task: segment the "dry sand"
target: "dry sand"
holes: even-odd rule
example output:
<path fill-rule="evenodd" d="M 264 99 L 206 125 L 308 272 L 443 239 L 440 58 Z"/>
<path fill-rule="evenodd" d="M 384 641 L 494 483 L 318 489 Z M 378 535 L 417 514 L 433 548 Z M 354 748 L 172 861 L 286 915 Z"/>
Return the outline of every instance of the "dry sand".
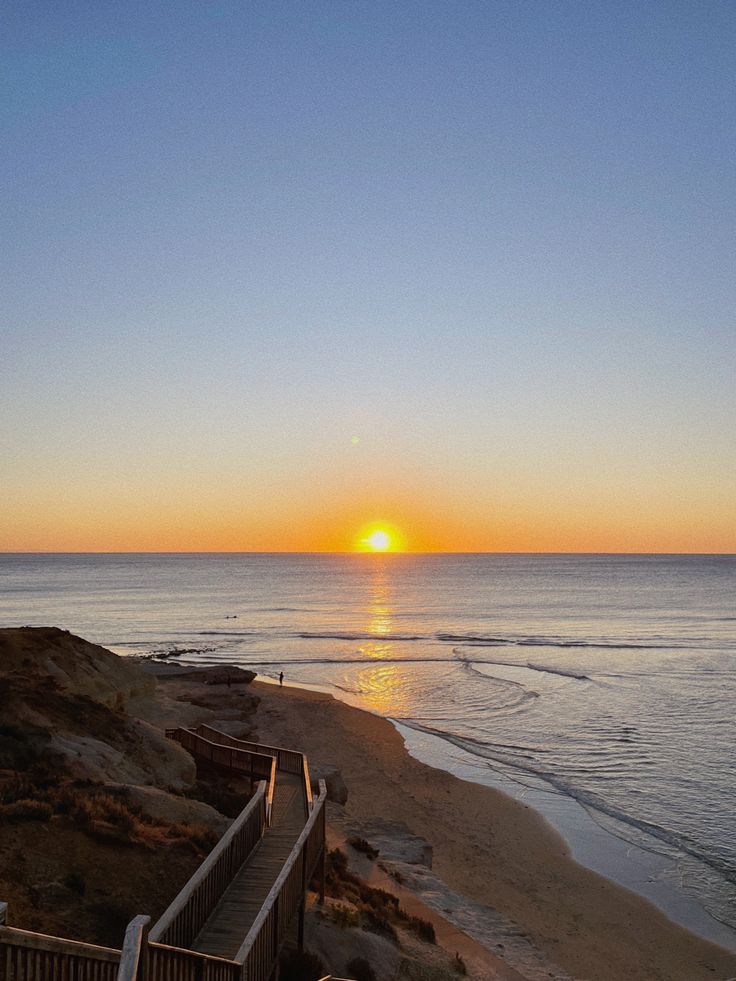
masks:
<path fill-rule="evenodd" d="M 572 861 L 564 841 L 535 811 L 493 789 L 473 784 L 416 761 L 407 753 L 401 736 L 388 721 L 348 706 L 325 694 L 255 682 L 252 688 L 262 699 L 255 718 L 260 741 L 301 748 L 313 762 L 338 765 L 350 793 L 344 813 L 357 824 L 381 818 L 402 821 L 416 834 L 426 838 L 434 848 L 433 869 L 452 889 L 480 903 L 491 906 L 515 922 L 542 954 L 576 978 L 597 981 L 695 981 L 699 979 L 728 979 L 736 976 L 736 956 L 671 923 L 653 904 Z"/>

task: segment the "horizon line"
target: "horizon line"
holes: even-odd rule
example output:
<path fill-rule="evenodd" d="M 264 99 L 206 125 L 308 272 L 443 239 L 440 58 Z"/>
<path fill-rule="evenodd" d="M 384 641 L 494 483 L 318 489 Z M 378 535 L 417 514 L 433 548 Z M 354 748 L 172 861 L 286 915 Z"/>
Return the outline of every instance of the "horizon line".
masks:
<path fill-rule="evenodd" d="M 132 549 L 120 550 L 92 550 L 0 549 L 0 555 L 188 555 L 313 555 L 400 556 L 457 555 L 523 555 L 638 556 L 736 556 L 736 552 L 704 551 L 653 551 L 603 550 L 599 551 L 579 550 L 397 550 L 375 551 L 345 549 L 341 550 L 139 550 Z"/>

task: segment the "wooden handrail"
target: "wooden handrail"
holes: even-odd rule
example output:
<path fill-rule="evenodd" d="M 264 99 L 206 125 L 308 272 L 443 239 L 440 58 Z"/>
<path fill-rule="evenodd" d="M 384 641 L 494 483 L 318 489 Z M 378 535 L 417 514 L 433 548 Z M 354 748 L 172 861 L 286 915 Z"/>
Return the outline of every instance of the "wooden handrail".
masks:
<path fill-rule="evenodd" d="M 276 780 L 276 759 L 272 758 L 270 778 L 268 782 L 266 796 L 266 822 L 268 827 L 270 827 L 272 822 L 273 802 Z"/>
<path fill-rule="evenodd" d="M 308 817 L 313 807 L 313 798 L 308 763 L 306 754 L 303 754 L 303 769 L 302 776 L 304 784 L 305 794 L 306 817 Z"/>
<path fill-rule="evenodd" d="M 266 981 L 269 977 L 293 916 L 303 899 L 304 889 L 310 878 L 323 847 L 326 791 L 324 781 L 320 781 L 320 792 L 304 827 L 235 958 L 242 965 L 248 981 Z"/>
<path fill-rule="evenodd" d="M 150 970 L 149 981 L 241 981 L 241 966 L 235 962 L 227 959 L 152 941 L 149 945 Z"/>
<path fill-rule="evenodd" d="M 77 981 L 117 981 L 118 968 L 121 954 L 119 950 L 18 929 L 0 925 L 0 977 L 19 981 L 23 979 L 64 979 L 73 978 Z"/>
<path fill-rule="evenodd" d="M 272 754 L 239 747 L 223 740 L 213 741 L 195 730 L 179 728 L 171 731 L 171 737 L 191 753 L 217 765 L 221 765 L 238 772 L 248 774 L 253 778 L 270 779 Z M 209 730 L 213 734 L 225 737 L 216 730 Z"/>
<path fill-rule="evenodd" d="M 67 953 L 74 956 L 85 956 L 109 963 L 118 964 L 120 957 L 120 950 L 34 932 L 6 926 L 2 926 L 0 930 L 0 945 L 22 947 L 37 951 L 44 951 L 52 953 Z"/>
<path fill-rule="evenodd" d="M 150 916 L 140 915 L 131 920 L 127 927 L 122 948 L 116 981 L 148 981 L 148 961 L 147 938 Z"/>
<path fill-rule="evenodd" d="M 151 940 L 184 947 L 194 940 L 234 876 L 262 836 L 266 821 L 266 783 L 261 781 L 255 794 L 243 810 L 150 931 Z"/>
<path fill-rule="evenodd" d="M 306 754 L 293 750 L 256 743 L 239 739 L 207 725 L 203 723 L 196 728 L 195 733 L 213 743 L 241 749 L 247 752 L 266 754 L 274 756 L 277 763 L 277 769 L 300 776 L 304 784 L 306 813 L 304 817 L 308 817 L 313 805 L 313 799 L 307 758 Z"/>
<path fill-rule="evenodd" d="M 202 723 L 194 731 L 205 738 L 217 744 L 235 747 L 248 752 L 271 755 L 276 757 L 277 769 L 297 775 L 302 774 L 304 754 L 299 751 L 257 743 L 236 738 Z"/>

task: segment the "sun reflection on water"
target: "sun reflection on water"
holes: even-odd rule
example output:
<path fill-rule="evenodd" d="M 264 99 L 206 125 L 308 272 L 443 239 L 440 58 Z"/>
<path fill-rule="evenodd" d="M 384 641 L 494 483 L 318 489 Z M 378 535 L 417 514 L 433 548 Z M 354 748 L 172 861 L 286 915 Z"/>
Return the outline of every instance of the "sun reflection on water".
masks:
<path fill-rule="evenodd" d="M 376 641 L 366 641 L 359 648 L 362 658 L 374 660 L 378 662 L 390 659 L 398 654 L 396 643 L 388 637 L 395 632 L 394 622 L 395 608 L 389 564 L 379 560 L 373 566 L 366 612 L 366 632 L 376 637 Z M 408 710 L 407 694 L 410 679 L 406 664 L 383 663 L 374 665 L 368 665 L 361 669 L 356 680 L 356 686 L 366 707 L 378 713 L 392 716 L 406 714 Z"/>
<path fill-rule="evenodd" d="M 394 612 L 391 590 L 391 583 L 386 565 L 381 561 L 374 566 L 370 586 L 367 615 L 368 615 L 367 632 L 380 637 L 388 635 L 392 632 L 392 619 Z"/>
<path fill-rule="evenodd" d="M 361 704 L 371 711 L 392 717 L 410 715 L 409 707 L 410 675 L 406 665 L 379 663 L 365 667 L 360 671 L 356 680 L 356 688 L 361 697 Z"/>

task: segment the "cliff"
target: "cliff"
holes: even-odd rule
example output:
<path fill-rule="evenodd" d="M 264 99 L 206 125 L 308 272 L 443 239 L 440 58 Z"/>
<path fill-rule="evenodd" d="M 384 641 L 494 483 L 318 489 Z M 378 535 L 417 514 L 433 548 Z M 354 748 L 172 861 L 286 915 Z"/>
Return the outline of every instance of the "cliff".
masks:
<path fill-rule="evenodd" d="M 119 947 L 127 921 L 138 912 L 158 916 L 230 822 L 222 813 L 196 797 L 200 794 L 193 758 L 150 722 L 138 717 L 138 705 L 148 706 L 148 719 L 155 719 L 156 679 L 139 665 L 58 628 L 0 629 L 0 899 L 9 902 L 13 924 L 30 929 Z"/>

